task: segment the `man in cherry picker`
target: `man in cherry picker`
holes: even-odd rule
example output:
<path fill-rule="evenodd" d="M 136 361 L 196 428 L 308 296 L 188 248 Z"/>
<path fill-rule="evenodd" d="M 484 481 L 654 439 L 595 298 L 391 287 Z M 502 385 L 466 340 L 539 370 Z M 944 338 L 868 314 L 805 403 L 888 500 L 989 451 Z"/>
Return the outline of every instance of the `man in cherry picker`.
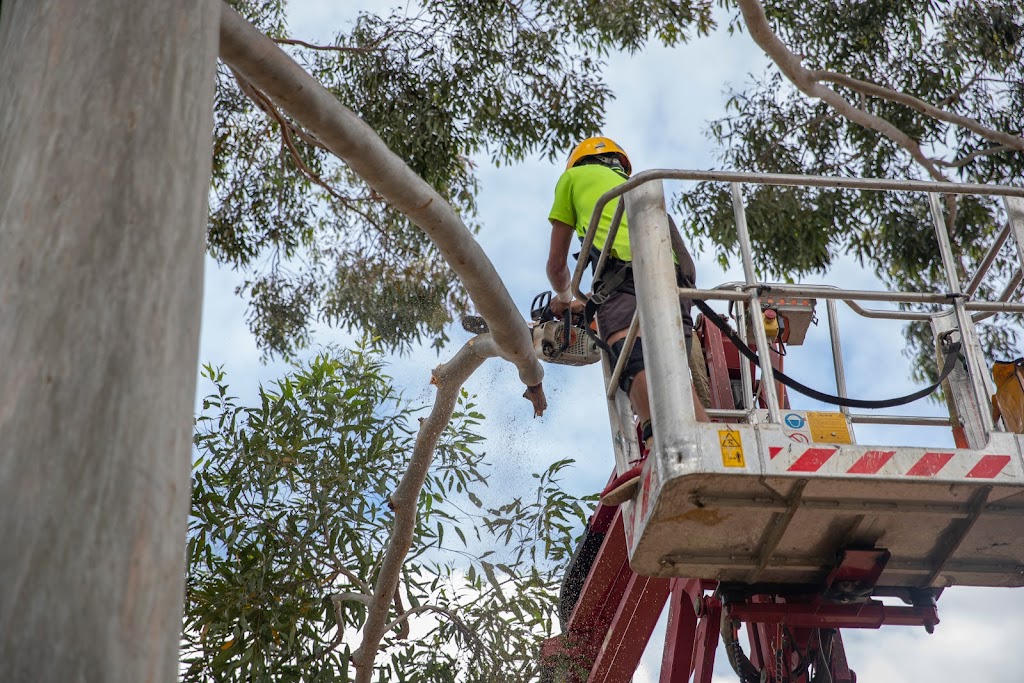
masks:
<path fill-rule="evenodd" d="M 566 169 L 556 184 L 554 201 L 549 216 L 552 229 L 546 273 L 556 294 L 551 303 L 552 313 L 559 317 L 570 307 L 577 312 L 583 311 L 583 302 L 574 300 L 570 288 L 571 277 L 567 262 L 574 232 L 581 241 L 587 230 L 596 203 L 604 193 L 625 182 L 631 172 L 631 164 L 624 150 L 608 137 L 591 137 L 579 143 L 570 154 Z M 632 497 L 638 487 L 643 463 L 652 446 L 653 434 L 641 340 L 638 336 L 624 367 L 619 383 L 620 388 L 627 394 L 640 425 L 642 457 L 629 470 L 613 480 L 602 493 L 601 502 L 607 505 L 618 505 Z M 635 294 L 622 289 L 632 289 L 631 269 L 626 271 L 632 261 L 626 219 L 624 215 L 614 239 L 605 273 L 625 272 L 630 274 L 597 309 L 596 315 L 600 336 L 615 356 L 621 353 L 636 306 Z M 592 267 L 596 266 L 597 257 L 605 245 L 618 198 L 604 206 L 596 231 L 592 253 L 578 258 L 590 258 Z M 682 286 L 693 286 L 695 279 L 695 264 L 680 240 L 676 237 L 677 282 Z M 687 352 L 691 350 L 693 325 L 689 301 L 684 300 L 681 305 Z M 708 417 L 695 391 L 694 404 L 697 421 L 708 422 Z M 612 276 L 606 275 L 601 280 L 612 281 Z M 671 231 L 677 232 L 670 216 Z"/>

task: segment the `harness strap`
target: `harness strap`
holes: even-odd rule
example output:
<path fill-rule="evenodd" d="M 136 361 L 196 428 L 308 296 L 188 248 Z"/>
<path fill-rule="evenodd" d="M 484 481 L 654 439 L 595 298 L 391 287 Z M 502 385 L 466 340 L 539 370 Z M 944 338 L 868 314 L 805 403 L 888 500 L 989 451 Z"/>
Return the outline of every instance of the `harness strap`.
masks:
<path fill-rule="evenodd" d="M 607 353 L 614 364 L 619 355 L 593 331 L 591 325 L 595 319 L 598 308 L 613 295 L 618 292 L 630 294 L 635 294 L 631 263 L 610 258 L 601 277 L 595 279 L 592 285 L 592 291 L 584 308 L 583 317 L 584 323 L 583 328 L 586 334 L 595 342 L 599 349 Z M 592 270 L 595 269 L 600 257 L 600 251 L 592 246 L 587 258 Z M 578 259 L 581 254 L 575 254 Z"/>
<path fill-rule="evenodd" d="M 799 393 L 822 402 L 839 406 L 867 409 L 878 409 L 904 405 L 929 395 L 935 391 L 954 369 L 961 347 L 960 342 L 955 342 L 946 350 L 939 378 L 934 384 L 911 394 L 895 398 L 882 400 L 863 400 L 829 395 L 808 387 L 780 371 L 775 370 L 774 375 L 782 384 Z M 725 321 L 702 300 L 694 300 L 694 304 L 709 320 L 725 334 L 742 355 L 755 364 L 761 363 L 759 357 L 732 329 Z"/>
<path fill-rule="evenodd" d="M 583 329 L 586 335 L 593 340 L 600 350 L 607 352 L 614 363 L 617 359 L 617 355 L 611 347 L 602 340 L 593 330 L 591 325 L 595 318 L 596 312 L 599 306 L 591 297 L 585 305 L 583 313 Z"/>
<path fill-rule="evenodd" d="M 604 303 L 616 293 L 623 293 L 635 295 L 635 288 L 631 263 L 609 259 L 610 263 L 606 265 L 605 272 L 593 282 L 592 292 L 588 300 L 598 307 Z"/>

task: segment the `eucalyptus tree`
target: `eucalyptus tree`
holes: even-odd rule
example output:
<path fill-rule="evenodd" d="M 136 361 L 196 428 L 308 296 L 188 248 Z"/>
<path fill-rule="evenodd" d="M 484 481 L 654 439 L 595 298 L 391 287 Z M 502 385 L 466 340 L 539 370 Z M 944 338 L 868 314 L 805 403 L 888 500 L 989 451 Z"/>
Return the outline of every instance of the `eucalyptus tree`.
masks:
<path fill-rule="evenodd" d="M 189 439 L 199 332 L 216 38 L 217 8 L 204 1 L 112 0 L 84 3 L 4 0 L 0 18 L 0 244 L 0 386 L 5 400 L 0 419 L 0 497 L 3 501 L 0 609 L 0 656 L 4 681 L 109 681 L 113 683 L 168 680 L 176 676 L 188 497 Z"/>
<path fill-rule="evenodd" d="M 727 0 L 730 31 L 750 34 L 777 65 L 731 93 L 728 113 L 709 127 L 727 167 L 761 171 L 1014 182 L 1021 172 L 1021 6 L 1013 0 L 920 0 L 806 3 L 799 0 Z M 348 31 L 321 45 L 287 33 L 286 4 L 279 0 L 239 0 L 231 4 L 290 51 L 318 79 L 369 123 L 389 146 L 472 222 L 477 184 L 471 157 L 487 156 L 495 163 L 513 163 L 532 153 L 559 154 L 575 139 L 599 129 L 611 94 L 601 75 L 605 60 L 612 50 L 639 51 L 652 38 L 671 45 L 714 29 L 711 0 L 591 3 L 578 0 L 514 3 L 463 3 L 450 0 L 424 0 L 384 14 L 362 13 Z M 466 309 L 467 299 L 456 278 L 424 237 L 272 103 L 222 65 L 218 79 L 209 252 L 247 274 L 240 293 L 249 299 L 249 324 L 267 353 L 290 354 L 307 343 L 313 321 L 370 329 L 394 349 L 417 341 L 444 342 L 446 322 Z M 853 252 L 895 288 L 932 287 L 938 274 L 923 206 L 900 196 L 768 188 L 750 197 L 752 228 L 770 275 L 793 278 L 826 269 L 840 253 Z M 736 244 L 723 194 L 703 188 L 679 200 L 695 232 L 726 258 Z M 968 200 L 948 205 L 948 224 L 969 269 L 999 216 L 996 204 Z M 990 326 L 986 338 L 994 350 L 1014 343 L 1010 329 Z"/>
<path fill-rule="evenodd" d="M 211 390 L 196 421 L 197 460 L 194 470 L 182 660 L 183 681 L 350 681 L 354 675 L 354 635 L 363 627 L 394 522 L 393 495 L 412 458 L 417 408 L 403 400 L 384 371 L 380 351 L 365 343 L 351 350 L 326 352 L 260 391 L 251 402 L 232 397 L 224 369 L 205 367 L 204 378 Z M 462 391 L 452 420 L 441 436 L 417 503 L 414 541 L 390 605 L 389 621 L 374 665 L 374 680 L 437 681 L 526 681 L 536 679 L 540 639 L 551 631 L 560 569 L 571 551 L 572 532 L 585 518 L 582 502 L 563 492 L 558 477 L 569 461 L 554 463 L 536 476 L 536 492 L 524 498 L 508 498 L 504 491 L 488 491 L 488 468 L 479 431 L 482 418 L 469 395 Z"/>
<path fill-rule="evenodd" d="M 768 172 L 1020 184 L 1024 165 L 1024 7 L 1018 0 L 878 0 L 807 2 L 800 0 L 734 0 L 730 29 L 749 33 L 774 62 L 770 69 L 731 92 L 726 115 L 710 124 L 709 135 L 718 144 L 724 164 L 735 169 Z M 894 289 L 931 291 L 944 281 L 925 200 L 898 193 L 856 193 L 825 189 L 763 187 L 747 197 L 752 235 L 768 276 L 790 278 L 826 270 L 840 254 L 851 253 Z M 961 274 L 973 271 L 1003 222 L 1001 203 L 983 199 L 946 197 L 946 227 L 960 255 Z M 722 189 L 703 185 L 678 201 L 697 234 L 713 243 L 720 257 L 727 260 L 736 246 L 728 198 Z M 1018 339 L 1013 327 L 997 323 L 983 328 L 987 348 L 994 354 L 1009 353 Z M 1004 248 L 981 292 L 1001 294 L 1014 263 L 1013 253 Z M 911 326 L 906 335 L 923 358 L 934 354 L 929 333 Z M 933 360 L 922 360 L 921 374 L 932 373 Z"/>

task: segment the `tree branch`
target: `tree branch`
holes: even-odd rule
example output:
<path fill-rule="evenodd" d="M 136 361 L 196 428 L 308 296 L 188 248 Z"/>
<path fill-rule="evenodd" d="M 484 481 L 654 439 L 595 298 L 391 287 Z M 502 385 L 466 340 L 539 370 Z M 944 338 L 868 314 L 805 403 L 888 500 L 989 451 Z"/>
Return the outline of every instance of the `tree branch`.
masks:
<path fill-rule="evenodd" d="M 984 72 L 984 66 L 980 65 L 973 76 L 950 94 L 940 100 L 937 104 L 938 107 L 945 107 L 951 104 L 957 100 L 979 80 L 988 80 L 981 78 Z"/>
<path fill-rule="evenodd" d="M 497 272 L 452 206 L 393 153 L 369 126 L 339 101 L 270 39 L 256 29 L 227 4 L 221 3 L 220 57 L 304 128 L 313 133 L 330 151 L 338 156 L 371 187 L 427 234 L 460 278 L 477 309 L 487 322 L 502 357 L 514 363 L 524 384 L 534 386 L 541 383 L 543 370 L 534 350 L 528 328 Z"/>
<path fill-rule="evenodd" d="M 377 44 L 369 46 L 361 47 L 336 46 L 330 45 L 317 45 L 298 39 L 274 38 L 274 42 L 279 44 L 296 45 L 319 51 L 332 51 L 348 53 L 364 53 L 378 49 Z"/>
<path fill-rule="evenodd" d="M 407 619 L 416 614 L 429 611 L 437 613 L 446 616 L 461 633 L 469 640 L 473 641 L 478 647 L 483 648 L 483 644 L 477 635 L 452 611 L 433 604 L 426 604 L 411 609 L 402 613 L 395 619 L 386 625 L 385 631 L 389 631 L 405 623 Z"/>
<path fill-rule="evenodd" d="M 850 102 L 835 90 L 824 85 L 815 78 L 815 74 L 832 73 L 809 70 L 803 66 L 801 57 L 790 50 L 772 30 L 759 0 L 738 0 L 738 4 L 751 37 L 794 85 L 808 96 L 821 100 L 835 109 L 837 113 L 856 124 L 880 133 L 907 151 L 932 179 L 944 182 L 949 180 L 939 169 L 936 161 L 925 154 L 917 141 L 887 120 L 872 114 Z M 945 194 L 944 199 L 947 207 L 946 228 L 949 234 L 953 234 L 958 209 L 956 196 Z M 869 93 L 863 90 L 856 90 L 862 97 Z"/>
<path fill-rule="evenodd" d="M 394 607 L 397 614 L 403 614 L 405 610 L 401 597 L 400 586 L 396 588 L 393 600 Z M 402 640 L 407 639 L 410 633 L 410 628 L 407 621 L 403 621 L 399 624 L 400 628 L 397 637 Z M 391 625 L 392 629 L 395 625 L 395 624 Z"/>
<path fill-rule="evenodd" d="M 321 176 L 310 169 L 301 157 L 291 137 L 293 131 L 311 143 L 322 148 L 324 147 L 316 138 L 307 134 L 284 117 L 266 95 L 260 91 L 247 81 L 235 70 L 231 69 L 233 75 L 242 92 L 255 102 L 260 109 L 277 122 L 281 129 L 283 141 L 291 158 L 301 173 L 351 210 L 355 210 L 351 205 L 351 198 L 342 195 L 327 183 Z"/>
<path fill-rule="evenodd" d="M 372 600 L 372 595 L 352 592 L 343 592 L 341 593 L 332 594 L 329 596 L 335 606 L 336 610 L 340 610 L 342 602 L 357 602 L 368 606 Z"/>
<path fill-rule="evenodd" d="M 369 683 L 373 672 L 373 662 L 383 637 L 392 627 L 386 621 L 393 595 L 397 588 L 401 570 L 413 541 L 417 512 L 417 501 L 433 457 L 436 444 L 450 420 L 462 386 L 471 374 L 487 359 L 498 355 L 497 346 L 490 334 L 482 334 L 468 341 L 450 361 L 435 368 L 430 383 L 437 385 L 437 395 L 431 412 L 421 423 L 409 465 L 389 501 L 395 512 L 394 525 L 378 575 L 372 599 L 367 608 L 367 617 L 362 630 L 363 641 L 352 657 L 357 670 L 356 683 Z"/>
<path fill-rule="evenodd" d="M 343 627 L 342 609 L 345 602 L 356 602 L 367 605 L 372 601 L 372 596 L 367 594 L 348 592 L 333 594 L 329 596 L 334 607 L 337 630 L 334 640 L 326 647 L 318 652 L 314 652 L 298 660 L 298 665 L 304 665 L 322 658 L 334 651 L 344 642 L 344 635 L 345 631 Z"/>
<path fill-rule="evenodd" d="M 823 85 L 813 77 L 813 72 L 803 66 L 801 57 L 793 52 L 776 36 L 769 23 L 759 0 L 737 0 L 745 23 L 753 39 L 796 87 L 810 97 L 821 100 L 833 107 L 838 113 L 854 123 L 882 134 L 906 150 L 928 173 L 934 180 L 945 181 L 949 180 L 938 169 L 934 161 L 925 155 L 918 142 L 888 121 L 854 105 L 833 89 Z"/>
<path fill-rule="evenodd" d="M 364 594 L 371 594 L 372 590 L 369 584 L 363 580 L 354 572 L 343 566 L 340 565 L 335 567 L 335 571 L 343 575 Z"/>
<path fill-rule="evenodd" d="M 960 159 L 950 162 L 942 160 L 937 160 L 938 164 L 944 167 L 953 168 L 961 168 L 979 157 L 1000 153 L 1013 150 L 1010 146 L 1003 145 L 976 150 Z"/>
<path fill-rule="evenodd" d="M 298 39 L 280 38 L 272 38 L 274 42 L 280 44 L 295 45 L 318 51 L 330 51 L 348 53 L 366 53 L 379 49 L 381 44 L 396 34 L 400 33 L 396 27 L 391 27 L 368 45 L 356 47 L 347 46 L 325 45 L 319 45 Z"/>
<path fill-rule="evenodd" d="M 857 92 L 905 105 L 932 118 L 950 123 L 971 131 L 991 141 L 1024 152 L 1024 138 L 990 128 L 971 118 L 952 113 L 924 101 L 912 95 L 873 83 L 854 78 L 848 75 L 826 70 L 809 70 L 808 75 L 812 80 L 830 82 L 847 87 Z"/>

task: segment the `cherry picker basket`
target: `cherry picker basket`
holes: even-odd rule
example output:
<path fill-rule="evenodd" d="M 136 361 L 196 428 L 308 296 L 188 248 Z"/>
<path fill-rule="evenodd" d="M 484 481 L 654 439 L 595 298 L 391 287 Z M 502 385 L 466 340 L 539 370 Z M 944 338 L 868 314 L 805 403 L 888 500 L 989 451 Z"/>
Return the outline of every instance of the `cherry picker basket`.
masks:
<path fill-rule="evenodd" d="M 694 171 L 649 171 L 634 177 L 599 200 L 582 250 L 589 253 L 597 220 L 607 202 L 622 197 L 605 242 L 612 243 L 623 213 L 628 214 L 637 308 L 618 364 L 603 359 L 617 473 L 624 473 L 640 456 L 630 404 L 616 385 L 629 347 L 641 332 L 656 444 L 644 464 L 638 494 L 615 509 L 600 504 L 589 522 L 585 539 L 567 571 L 561 606 L 563 633 L 545 641 L 542 656 L 546 681 L 629 681 L 666 602 L 669 606 L 660 678 L 663 683 L 710 683 L 719 640 L 742 683 L 764 681 L 856 683 L 847 661 L 840 629 L 904 625 L 934 629 L 939 620 L 935 599 L 950 585 L 1022 586 L 1024 576 L 1024 438 L 1015 427 L 1012 394 L 998 395 L 992 412 L 993 385 L 977 339 L 974 322 L 996 313 L 1024 313 L 1016 293 L 1024 277 L 1024 188 Z M 947 284 L 945 292 L 876 292 L 803 285 L 773 285 L 756 281 L 740 183 L 823 186 L 865 190 L 922 192 L 927 196 Z M 951 418 L 862 412 L 875 405 L 847 397 L 836 306 L 843 302 L 863 317 L 927 322 L 943 355 L 943 389 Z M 661 179 L 729 182 L 745 281 L 710 290 L 676 287 Z M 1008 221 L 974 275 L 962 288 L 944 224 L 938 192 L 1003 195 Z M 807 390 L 783 375 L 780 343 L 801 344 L 822 300 L 826 306 L 839 410 L 832 412 L 792 410 L 786 386 Z M 698 330 L 708 373 L 711 424 L 696 421 L 678 299 L 731 302 L 734 328 L 706 324 L 719 316 L 708 309 Z M 956 448 L 855 444 L 854 423 L 953 427 Z M 976 297 L 986 270 L 1012 235 L 1020 266 L 995 301 Z M 866 309 L 864 300 L 933 305 L 933 311 Z M 737 637 L 746 622 L 750 648 L 745 652 Z M 577 298 L 584 265 L 579 264 L 572 283 Z M 900 598 L 905 605 L 885 604 L 883 596 Z"/>

